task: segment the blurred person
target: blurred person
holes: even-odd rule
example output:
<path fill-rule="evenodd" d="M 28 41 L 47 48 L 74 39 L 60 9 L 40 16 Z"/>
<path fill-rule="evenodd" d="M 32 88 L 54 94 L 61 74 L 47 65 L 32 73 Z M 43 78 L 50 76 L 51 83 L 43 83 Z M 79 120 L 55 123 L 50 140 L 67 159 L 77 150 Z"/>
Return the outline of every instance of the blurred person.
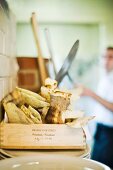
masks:
<path fill-rule="evenodd" d="M 112 168 L 113 168 L 113 47 L 108 47 L 106 50 L 104 58 L 104 65 L 106 72 L 104 76 L 100 81 L 98 85 L 97 92 L 98 93 L 96 93 L 89 89 L 83 86 L 83 91 L 82 95 L 90 97 L 96 101 L 96 104 L 94 109 L 95 111 L 96 118 L 95 118 L 97 123 L 96 132 L 94 137 L 95 139 L 92 155 L 92 159 L 98 161 L 107 165 Z"/>

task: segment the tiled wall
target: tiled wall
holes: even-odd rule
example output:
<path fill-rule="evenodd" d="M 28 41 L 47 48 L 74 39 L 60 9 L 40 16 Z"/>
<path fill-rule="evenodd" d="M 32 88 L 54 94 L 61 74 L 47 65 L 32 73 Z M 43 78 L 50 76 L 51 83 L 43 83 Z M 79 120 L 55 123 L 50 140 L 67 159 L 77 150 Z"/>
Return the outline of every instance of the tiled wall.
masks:
<path fill-rule="evenodd" d="M 1 102 L 2 98 L 10 92 L 11 92 L 14 87 L 16 86 L 17 80 L 17 76 L 18 66 L 15 58 L 16 50 L 16 25 L 14 16 L 8 8 L 8 6 L 5 0 L 3 1 L 4 0 L 0 1 L 0 100 Z"/>
<path fill-rule="evenodd" d="M 9 9 L 9 12 L 7 8 L 7 11 L 1 2 L 0 0 L 0 54 L 7 56 L 9 56 L 10 58 L 10 56 L 14 57 L 15 56 L 16 46 L 16 29 L 15 29 L 16 27 L 15 18 L 11 11 Z"/>

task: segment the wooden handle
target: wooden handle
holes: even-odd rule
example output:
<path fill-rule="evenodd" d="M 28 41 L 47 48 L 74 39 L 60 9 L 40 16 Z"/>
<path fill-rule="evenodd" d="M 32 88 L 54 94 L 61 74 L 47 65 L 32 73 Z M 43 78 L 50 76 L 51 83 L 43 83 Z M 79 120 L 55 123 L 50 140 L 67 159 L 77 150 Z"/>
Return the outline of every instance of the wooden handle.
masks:
<path fill-rule="evenodd" d="M 38 56 L 41 57 L 42 57 L 42 54 L 39 42 L 38 31 L 38 26 L 36 18 L 36 14 L 34 13 L 32 13 L 31 21 L 33 30 L 34 36 L 36 42 L 37 50 L 38 50 L 37 53 L 38 51 Z"/>
<path fill-rule="evenodd" d="M 36 43 L 38 56 L 37 61 L 38 61 L 39 69 L 40 77 L 41 81 L 41 85 L 44 85 L 45 79 L 48 77 L 47 72 L 45 65 L 45 64 L 44 60 L 42 56 L 42 52 L 40 46 L 38 34 L 38 26 L 35 13 L 32 13 L 31 22 L 33 30 L 34 36 Z"/>

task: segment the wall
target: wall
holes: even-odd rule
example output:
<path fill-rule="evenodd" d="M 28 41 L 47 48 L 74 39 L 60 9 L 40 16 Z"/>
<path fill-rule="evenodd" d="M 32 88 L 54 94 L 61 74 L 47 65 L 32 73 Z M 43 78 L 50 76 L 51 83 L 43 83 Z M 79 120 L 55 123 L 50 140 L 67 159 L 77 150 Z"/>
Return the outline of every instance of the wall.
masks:
<path fill-rule="evenodd" d="M 113 12 L 113 1 L 111 0 L 61 0 L 31 0 L 21 0 L 17 1 L 13 0 L 7 0 L 9 3 L 15 14 L 17 18 L 17 22 L 23 23 L 28 22 L 30 18 L 33 11 L 37 12 L 39 22 L 48 23 L 48 22 L 55 23 L 96 23 L 103 24 L 105 27 L 106 40 L 106 44 L 104 45 L 113 44 L 113 24 L 112 20 Z"/>
<path fill-rule="evenodd" d="M 97 55 L 99 51 L 99 25 L 97 24 L 55 24 L 49 23 L 47 24 L 40 24 L 39 31 L 40 42 L 44 58 L 45 57 L 49 57 L 49 55 L 50 55 L 48 51 L 46 38 L 45 33 L 45 28 L 48 28 L 50 35 L 51 43 L 53 48 L 54 56 L 54 57 L 59 58 L 61 59 L 61 63 L 67 55 L 70 49 L 74 42 L 78 39 L 80 40 L 80 47 L 79 52 L 78 54 L 80 58 L 84 58 L 82 57 L 85 56 L 88 58 L 93 57 Z M 31 25 L 26 23 L 21 23 L 17 24 L 17 52 L 18 56 L 32 56 L 36 57 L 37 55 L 36 45 L 35 44 L 34 37 Z M 89 52 L 89 45 L 90 47 L 90 55 Z"/>
<path fill-rule="evenodd" d="M 16 37 L 15 35 L 16 31 L 16 25 L 15 21 L 14 16 L 8 8 L 7 3 L 4 1 L 0 1 L 0 121 L 2 120 L 3 116 L 1 101 L 6 95 L 14 89 L 17 84 L 17 76 L 18 66 L 15 59 L 16 53 L 15 53 Z"/>
<path fill-rule="evenodd" d="M 15 50 L 16 42 L 16 25 L 14 15 L 12 14 L 10 10 L 8 10 L 7 5 L 4 1 L 4 3 L 3 5 L 0 1 L 0 100 L 7 94 L 12 91 L 12 90 L 15 86 L 17 84 L 16 77 L 18 69 L 18 66 L 15 59 L 16 54 Z"/>
<path fill-rule="evenodd" d="M 100 56 L 104 50 L 107 45 L 113 45 L 113 24 L 112 20 L 113 12 L 113 0 L 53 0 L 21 0 L 17 1 L 13 0 L 8 0 L 9 4 L 11 8 L 15 14 L 17 19 L 17 56 L 37 56 L 35 45 L 31 28 L 30 21 L 31 14 L 34 10 L 37 14 L 37 17 L 40 28 L 40 35 L 41 43 L 43 50 L 44 57 L 48 57 L 49 55 L 44 35 L 44 27 L 48 27 L 50 30 L 52 43 L 54 51 L 54 59 L 57 66 L 57 71 L 63 62 L 69 51 L 75 39 L 80 38 L 80 46 L 79 51 L 77 56 L 79 61 L 78 64 L 79 68 L 78 69 L 77 74 L 82 74 L 80 81 L 82 81 L 88 85 L 95 87 L 95 82 L 98 82 L 98 78 L 97 75 L 98 69 L 96 61 Z M 92 73 L 94 76 L 94 82 L 90 81 Z M 71 72 L 76 72 L 76 69 Z M 89 74 L 89 69 L 90 71 L 90 77 Z M 88 66 L 91 65 L 91 67 Z"/>

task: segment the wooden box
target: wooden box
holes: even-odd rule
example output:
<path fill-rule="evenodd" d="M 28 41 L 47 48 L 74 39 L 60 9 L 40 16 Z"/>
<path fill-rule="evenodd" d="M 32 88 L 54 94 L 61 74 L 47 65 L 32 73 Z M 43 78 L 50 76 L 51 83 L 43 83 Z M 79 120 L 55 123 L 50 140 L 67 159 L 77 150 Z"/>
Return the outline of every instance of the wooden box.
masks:
<path fill-rule="evenodd" d="M 33 124 L 31 125 L 17 124 L 3 123 L 3 121 L 0 125 L 0 138 L 1 148 L 14 149 L 85 149 L 86 147 L 86 141 L 85 134 L 82 128 L 72 128 L 68 126 L 65 124 Z"/>

